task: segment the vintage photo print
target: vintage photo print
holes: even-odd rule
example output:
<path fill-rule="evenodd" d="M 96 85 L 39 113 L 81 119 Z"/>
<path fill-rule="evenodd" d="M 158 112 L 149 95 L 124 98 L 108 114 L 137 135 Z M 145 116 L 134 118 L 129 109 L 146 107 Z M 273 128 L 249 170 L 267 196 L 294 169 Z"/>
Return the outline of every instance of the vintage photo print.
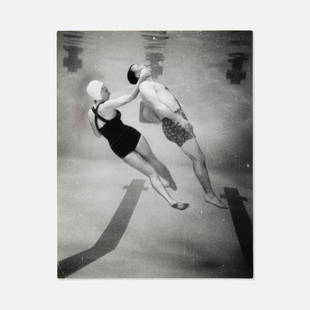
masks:
<path fill-rule="evenodd" d="M 253 112 L 252 91 L 253 31 L 57 31 L 57 94 L 58 244 L 57 278 L 251 278 L 253 274 Z"/>

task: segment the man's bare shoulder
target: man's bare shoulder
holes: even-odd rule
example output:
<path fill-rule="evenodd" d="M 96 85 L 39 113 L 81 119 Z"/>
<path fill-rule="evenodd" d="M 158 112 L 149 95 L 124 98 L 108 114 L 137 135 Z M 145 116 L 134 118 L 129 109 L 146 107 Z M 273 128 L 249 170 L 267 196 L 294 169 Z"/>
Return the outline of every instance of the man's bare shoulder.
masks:
<path fill-rule="evenodd" d="M 153 83 L 155 82 L 151 81 L 143 81 L 139 86 L 139 88 L 148 88 L 153 87 Z"/>
<path fill-rule="evenodd" d="M 165 86 L 157 82 L 153 81 L 144 81 L 140 84 L 139 89 L 141 91 L 145 91 L 156 90 L 154 91 L 160 90 L 165 87 Z"/>
<path fill-rule="evenodd" d="M 146 81 L 142 82 L 139 86 L 139 90 L 141 94 L 152 92 L 154 90 L 154 86 L 152 81 Z"/>

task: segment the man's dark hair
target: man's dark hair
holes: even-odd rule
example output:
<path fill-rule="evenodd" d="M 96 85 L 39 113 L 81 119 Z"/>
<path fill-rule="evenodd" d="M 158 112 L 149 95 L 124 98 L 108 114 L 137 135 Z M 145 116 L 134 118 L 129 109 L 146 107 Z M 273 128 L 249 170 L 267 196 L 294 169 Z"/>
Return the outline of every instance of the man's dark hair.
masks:
<path fill-rule="evenodd" d="M 129 82 L 129 83 L 134 84 L 136 84 L 138 82 L 138 78 L 136 77 L 135 73 L 132 69 L 132 66 L 135 64 L 132 64 L 129 68 L 128 72 L 127 73 L 127 78 Z"/>

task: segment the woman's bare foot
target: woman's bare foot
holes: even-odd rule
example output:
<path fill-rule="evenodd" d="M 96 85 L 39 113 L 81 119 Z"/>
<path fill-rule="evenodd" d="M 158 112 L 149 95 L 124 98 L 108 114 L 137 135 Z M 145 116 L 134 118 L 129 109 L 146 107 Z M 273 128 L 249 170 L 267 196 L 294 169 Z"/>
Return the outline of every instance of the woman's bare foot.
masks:
<path fill-rule="evenodd" d="M 206 194 L 205 196 L 205 200 L 206 202 L 211 204 L 219 208 L 224 209 L 228 209 L 223 202 L 219 199 L 213 194 Z"/>
<path fill-rule="evenodd" d="M 184 210 L 188 208 L 189 207 L 189 203 L 186 203 L 178 202 L 171 205 L 171 206 L 176 209 L 180 210 Z"/>

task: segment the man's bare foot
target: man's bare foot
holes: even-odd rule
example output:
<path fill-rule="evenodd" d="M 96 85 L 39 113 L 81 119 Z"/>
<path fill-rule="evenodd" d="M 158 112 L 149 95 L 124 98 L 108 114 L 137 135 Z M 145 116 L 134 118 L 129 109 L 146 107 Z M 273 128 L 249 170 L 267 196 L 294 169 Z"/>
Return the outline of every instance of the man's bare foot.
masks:
<path fill-rule="evenodd" d="M 170 187 L 171 189 L 175 191 L 177 188 L 177 187 L 174 181 L 172 181 L 170 182 L 163 178 L 160 178 L 161 181 L 164 187 L 166 188 Z"/>
<path fill-rule="evenodd" d="M 219 208 L 224 209 L 228 209 L 226 205 L 219 199 L 213 194 L 206 194 L 205 196 L 205 200 L 206 202 L 211 204 Z"/>
<path fill-rule="evenodd" d="M 184 210 L 188 208 L 189 207 L 189 203 L 184 203 L 178 202 L 171 205 L 171 206 L 176 209 L 180 210 Z"/>

